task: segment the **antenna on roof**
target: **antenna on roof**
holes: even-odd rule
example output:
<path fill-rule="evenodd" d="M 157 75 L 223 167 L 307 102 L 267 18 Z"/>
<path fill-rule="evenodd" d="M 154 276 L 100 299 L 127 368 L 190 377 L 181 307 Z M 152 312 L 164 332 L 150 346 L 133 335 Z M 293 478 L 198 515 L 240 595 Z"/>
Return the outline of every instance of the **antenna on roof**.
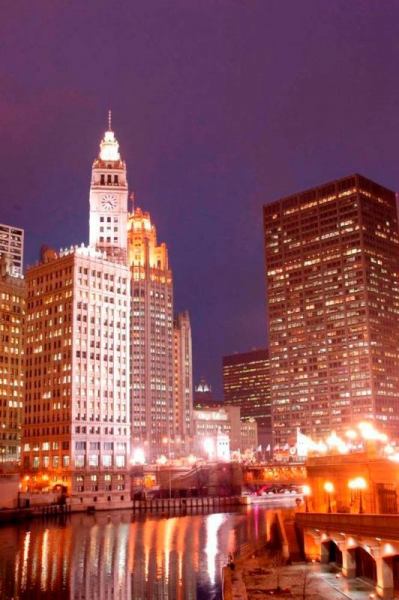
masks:
<path fill-rule="evenodd" d="M 132 191 L 129 196 L 129 199 L 131 203 L 132 213 L 134 213 L 134 211 L 135 205 L 134 207 L 135 201 L 135 195 L 134 191 Z"/>
<path fill-rule="evenodd" d="M 112 131 L 112 112 L 110 109 L 108 112 L 108 131 Z"/>

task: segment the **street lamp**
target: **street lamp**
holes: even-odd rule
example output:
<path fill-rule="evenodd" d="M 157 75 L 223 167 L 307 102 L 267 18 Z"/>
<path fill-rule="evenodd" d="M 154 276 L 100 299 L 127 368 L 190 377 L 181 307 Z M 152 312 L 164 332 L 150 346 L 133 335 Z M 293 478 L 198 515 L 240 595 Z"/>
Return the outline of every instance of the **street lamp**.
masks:
<path fill-rule="evenodd" d="M 214 450 L 214 443 L 213 439 L 209 437 L 210 438 L 206 438 L 203 442 L 204 449 L 206 454 L 207 454 L 208 460 L 211 460 L 212 456 L 213 458 Z"/>
<path fill-rule="evenodd" d="M 354 490 L 354 491 L 359 493 L 359 514 L 360 514 L 364 513 L 363 502 L 363 497 L 362 493 L 366 488 L 367 490 L 367 484 L 366 480 L 362 477 L 356 477 L 348 482 L 348 485 L 349 489 Z"/>
<path fill-rule="evenodd" d="M 332 482 L 327 481 L 324 485 L 324 489 L 327 494 L 328 498 L 328 513 L 330 513 L 332 512 L 331 501 L 331 495 L 334 491 L 334 486 Z"/>
<path fill-rule="evenodd" d="M 171 456 L 170 447 L 171 439 L 169 435 L 168 437 L 164 437 L 162 440 L 163 443 L 168 445 L 168 460 L 169 464 L 168 464 L 169 484 L 169 501 L 171 498 Z"/>
<path fill-rule="evenodd" d="M 305 501 L 305 512 L 309 512 L 308 502 L 308 498 L 311 494 L 311 489 L 309 485 L 303 485 L 302 488 L 303 494 Z"/>
<path fill-rule="evenodd" d="M 132 465 L 144 465 L 145 463 L 145 456 L 144 451 L 142 448 L 138 447 L 133 450 L 132 456 L 130 461 Z"/>

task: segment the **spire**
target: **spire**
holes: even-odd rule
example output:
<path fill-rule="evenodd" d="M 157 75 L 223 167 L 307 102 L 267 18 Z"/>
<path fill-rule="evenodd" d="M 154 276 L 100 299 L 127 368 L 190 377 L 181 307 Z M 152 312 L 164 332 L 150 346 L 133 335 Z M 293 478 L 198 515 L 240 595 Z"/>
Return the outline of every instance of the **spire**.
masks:
<path fill-rule="evenodd" d="M 119 149 L 119 144 L 112 129 L 112 112 L 110 109 L 108 112 L 108 128 L 104 135 L 103 139 L 100 143 L 100 149 L 99 158 L 104 161 L 117 161 L 121 160 Z"/>

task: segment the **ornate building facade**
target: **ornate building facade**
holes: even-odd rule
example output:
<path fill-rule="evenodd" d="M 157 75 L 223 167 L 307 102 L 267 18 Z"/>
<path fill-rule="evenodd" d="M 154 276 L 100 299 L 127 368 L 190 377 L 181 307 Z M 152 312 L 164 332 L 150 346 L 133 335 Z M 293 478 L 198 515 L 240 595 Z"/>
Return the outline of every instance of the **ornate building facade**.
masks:
<path fill-rule="evenodd" d="M 130 488 L 127 469 L 130 458 L 130 402 L 129 396 L 130 374 L 130 345 L 129 334 L 130 312 L 130 272 L 126 264 L 126 244 L 127 196 L 124 166 L 119 155 L 118 144 L 112 131 L 107 131 L 101 144 L 99 158 L 94 162 L 90 199 L 90 246 L 73 247 L 58 253 L 49 249 L 43 250 L 40 263 L 27 270 L 27 288 L 26 330 L 25 335 L 26 371 L 25 413 L 22 452 L 24 470 L 27 478 L 53 486 L 58 484 L 65 487 L 75 508 L 95 507 L 100 508 L 129 506 Z M 102 185 L 102 169 L 111 175 L 110 186 L 106 174 Z M 119 194 L 115 188 L 119 181 L 122 190 Z"/>
<path fill-rule="evenodd" d="M 131 273 L 131 401 L 132 427 L 132 450 L 143 448 L 147 460 L 151 460 L 164 453 L 167 446 L 175 435 L 175 426 L 173 396 L 173 284 L 172 273 L 169 265 L 167 248 L 164 243 L 158 245 L 155 225 L 151 221 L 150 214 L 137 207 L 129 217 L 128 228 L 128 262 Z"/>
<path fill-rule="evenodd" d="M 186 452 L 191 438 L 192 408 L 192 372 L 191 331 L 188 313 L 181 313 L 173 323 L 173 283 L 166 244 L 158 244 L 156 231 L 149 214 L 137 208 L 129 215 L 126 165 L 120 156 L 119 145 L 109 120 L 108 129 L 101 140 L 99 154 L 93 163 L 90 187 L 89 246 L 76 246 L 59 252 L 43 247 L 40 262 L 27 270 L 27 296 L 25 342 L 26 355 L 25 422 L 23 433 L 22 458 L 26 488 L 35 484 L 42 487 L 65 486 L 75 508 L 126 506 L 129 502 L 128 465 L 137 448 L 142 449 L 148 462 L 166 453 L 172 458 Z"/>
<path fill-rule="evenodd" d="M 107 258 L 115 262 L 127 264 L 127 233 L 128 207 L 128 190 L 126 164 L 121 158 L 119 150 L 119 144 L 111 127 L 111 120 L 109 116 L 108 129 L 101 140 L 99 156 L 95 160 L 92 167 L 92 173 L 90 189 L 90 210 L 89 245 L 99 250 L 105 251 Z"/>

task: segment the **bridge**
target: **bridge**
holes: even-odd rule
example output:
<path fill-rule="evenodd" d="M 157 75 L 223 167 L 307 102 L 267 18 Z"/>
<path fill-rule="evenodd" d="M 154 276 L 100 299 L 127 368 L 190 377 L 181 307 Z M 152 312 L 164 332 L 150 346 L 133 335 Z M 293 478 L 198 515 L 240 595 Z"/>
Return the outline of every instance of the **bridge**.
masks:
<path fill-rule="evenodd" d="M 192 467 L 183 467 L 164 465 L 148 466 L 132 469 L 132 475 L 137 477 L 152 476 L 161 488 L 174 490 L 189 489 L 194 489 L 199 492 L 206 488 L 208 494 L 210 489 L 234 487 L 235 491 L 243 485 L 247 487 L 259 487 L 268 485 L 297 486 L 306 483 L 306 469 L 304 464 L 294 463 L 273 463 L 246 465 L 233 462 L 231 463 L 211 463 L 199 464 Z"/>
<path fill-rule="evenodd" d="M 304 549 L 307 559 L 320 561 L 324 563 L 334 563 L 342 569 L 342 574 L 347 577 L 364 577 L 372 581 L 375 585 L 378 596 L 384 599 L 391 599 L 399 597 L 395 593 L 399 594 L 399 514 L 353 514 L 331 513 L 296 513 L 296 524 L 302 529 L 304 537 Z"/>
<path fill-rule="evenodd" d="M 243 483 L 248 486 L 260 486 L 269 484 L 292 485 L 302 485 L 306 483 L 306 469 L 304 464 L 300 463 L 266 463 L 268 464 L 242 465 L 243 479 Z"/>

